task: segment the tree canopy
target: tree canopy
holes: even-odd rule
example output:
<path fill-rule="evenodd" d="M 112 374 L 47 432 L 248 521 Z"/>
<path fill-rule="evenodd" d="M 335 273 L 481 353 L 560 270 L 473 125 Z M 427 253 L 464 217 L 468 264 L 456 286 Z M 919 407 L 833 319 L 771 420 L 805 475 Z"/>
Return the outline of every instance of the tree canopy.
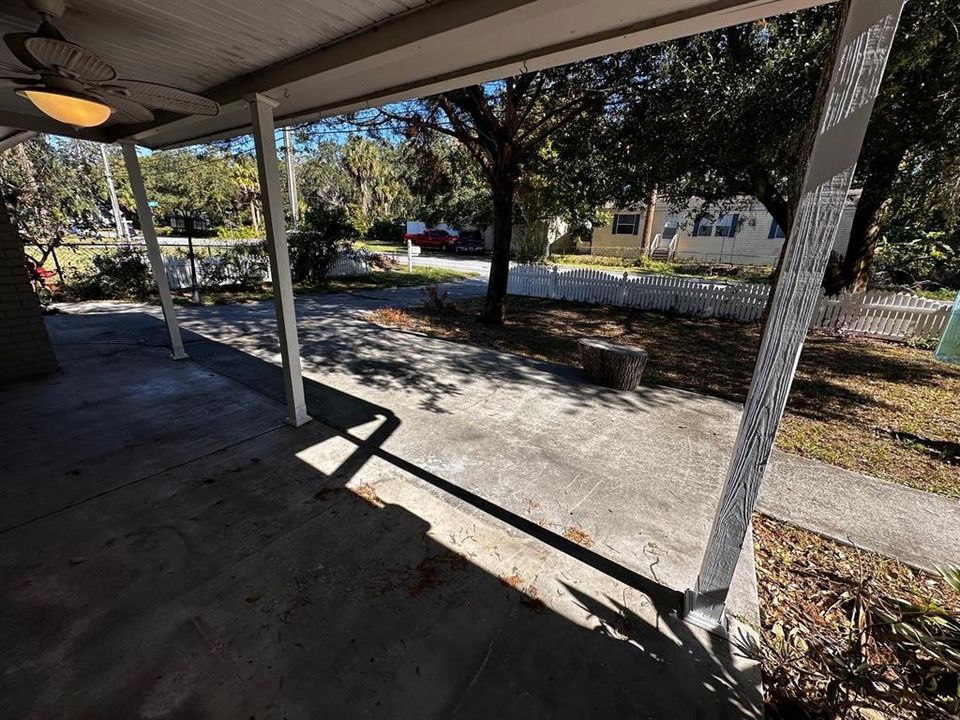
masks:
<path fill-rule="evenodd" d="M 653 190 L 679 208 L 697 200 L 720 212 L 744 197 L 757 197 L 785 230 L 791 227 L 804 132 L 837 18 L 836 6 L 828 5 L 561 67 L 529 73 L 296 128 L 293 134 L 301 217 L 311 205 L 342 208 L 358 237 L 411 218 L 461 227 L 494 225 L 494 248 L 489 297 L 483 316 L 492 323 L 502 321 L 508 262 L 515 223 L 529 229 L 555 216 L 574 224 L 604 222 L 606 205 L 643 206 Z M 960 253 L 960 0 L 916 0 L 908 3 L 868 132 L 854 185 L 861 188 L 849 248 L 835 276 L 838 287 L 862 288 L 869 277 L 875 247 L 926 237 Z M 0 185 L 27 237 L 41 247 L 108 223 L 110 209 L 98 147 L 90 143 L 38 138 L 0 155 Z M 249 137 L 193 148 L 147 153 L 141 158 L 146 187 L 160 217 L 177 210 L 198 213 L 227 233 L 258 234 L 262 231 L 259 185 Z M 136 215 L 118 150 L 108 150 L 122 208 L 130 219 Z"/>
<path fill-rule="evenodd" d="M 722 205 L 743 196 L 757 197 L 783 229 L 791 228 L 801 144 L 827 50 L 836 25 L 836 6 L 830 5 L 706 33 L 626 53 L 636 72 L 628 101 L 604 126 L 612 198 L 622 203 L 642 203 L 652 186 L 681 206 L 696 198 L 710 205 Z M 960 141 L 960 0 L 930 0 L 908 3 L 864 143 L 854 186 L 862 189 L 847 254 L 838 277 L 840 286 L 863 288 L 867 282 L 874 247 L 883 225 L 911 219 L 957 229 L 956 204 Z"/>

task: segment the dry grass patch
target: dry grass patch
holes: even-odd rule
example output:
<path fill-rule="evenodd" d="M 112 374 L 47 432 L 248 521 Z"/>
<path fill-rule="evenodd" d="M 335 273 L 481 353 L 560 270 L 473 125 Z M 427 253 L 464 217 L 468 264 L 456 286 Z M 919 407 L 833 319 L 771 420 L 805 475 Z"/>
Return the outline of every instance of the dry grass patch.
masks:
<path fill-rule="evenodd" d="M 960 594 L 942 578 L 918 571 L 879 555 L 837 543 L 782 522 L 754 516 L 754 537 L 760 601 L 762 642 L 759 654 L 764 674 L 768 718 L 812 718 L 818 720 L 845 718 L 926 720 L 956 718 L 957 670 L 960 666 Z M 913 630 L 929 627 L 952 647 L 957 662 L 952 670 L 914 640 Z"/>
<path fill-rule="evenodd" d="M 812 334 L 804 348 L 777 444 L 783 450 L 920 489 L 960 498 L 960 468 L 951 457 L 951 451 L 932 452 L 930 443 L 955 447 L 960 439 L 960 369 L 935 362 L 929 351 L 877 340 Z M 477 322 L 481 301 L 460 302 L 443 314 L 412 308 L 394 323 L 380 311 L 375 321 L 439 337 L 579 367 L 578 337 L 598 336 L 644 347 L 650 354 L 643 383 L 672 386 L 742 402 L 755 364 L 760 327 L 719 320 L 683 318 L 659 313 L 525 298 L 511 298 L 507 323 L 499 328 Z M 912 435 L 929 443 L 905 439 Z"/>
<path fill-rule="evenodd" d="M 405 329 L 411 329 L 415 327 L 417 321 L 406 310 L 398 308 L 388 307 L 371 311 L 365 316 L 373 323 L 384 326 Z"/>

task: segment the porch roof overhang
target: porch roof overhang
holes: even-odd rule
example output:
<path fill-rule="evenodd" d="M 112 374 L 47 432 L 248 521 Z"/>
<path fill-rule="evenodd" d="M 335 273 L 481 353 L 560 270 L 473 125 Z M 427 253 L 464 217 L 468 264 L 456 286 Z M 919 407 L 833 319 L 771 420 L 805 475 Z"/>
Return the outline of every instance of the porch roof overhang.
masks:
<path fill-rule="evenodd" d="M 253 0 L 69 0 L 67 13 L 56 23 L 67 38 L 105 56 L 126 77 L 173 85 L 210 96 L 223 106 L 216 117 L 184 116 L 159 113 L 153 122 L 136 125 L 109 125 L 80 131 L 46 117 L 7 88 L 0 89 L 0 142 L 30 130 L 108 142 L 126 139 L 156 150 L 251 133 L 250 115 L 244 98 L 258 92 L 279 102 L 274 114 L 280 126 L 303 122 L 356 109 L 429 94 L 753 20 L 824 3 L 830 0 L 477 0 L 282 0 L 268 3 Z M 0 33 L 33 31 L 38 17 L 22 2 L 9 2 L 0 7 Z M 1 47 L 0 62 L 16 62 L 5 47 Z"/>

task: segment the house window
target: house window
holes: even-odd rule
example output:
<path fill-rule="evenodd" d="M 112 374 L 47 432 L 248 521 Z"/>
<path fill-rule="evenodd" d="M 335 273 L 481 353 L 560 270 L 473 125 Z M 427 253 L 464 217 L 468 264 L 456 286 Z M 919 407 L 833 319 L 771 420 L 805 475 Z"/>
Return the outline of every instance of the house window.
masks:
<path fill-rule="evenodd" d="M 640 223 L 640 215 L 636 214 L 615 214 L 613 218 L 612 229 L 612 234 L 617 235 L 627 234 L 634 235 L 638 234 Z"/>
<path fill-rule="evenodd" d="M 696 221 L 694 226 L 692 235 L 695 237 L 708 237 L 713 235 L 713 225 L 712 221 L 706 218 L 701 218 Z"/>
<path fill-rule="evenodd" d="M 771 220 L 770 228 L 768 234 L 768 239 L 785 239 L 785 234 L 783 228 L 781 228 L 775 220 Z"/>
<path fill-rule="evenodd" d="M 680 224 L 680 219 L 678 215 L 674 214 L 671 214 L 666 217 L 663 228 L 662 237 L 663 238 L 668 240 L 673 238 L 678 232 Z"/>
<path fill-rule="evenodd" d="M 715 225 L 715 236 L 722 237 L 734 237 L 737 231 L 739 222 L 739 214 L 735 213 L 729 213 L 720 218 Z"/>

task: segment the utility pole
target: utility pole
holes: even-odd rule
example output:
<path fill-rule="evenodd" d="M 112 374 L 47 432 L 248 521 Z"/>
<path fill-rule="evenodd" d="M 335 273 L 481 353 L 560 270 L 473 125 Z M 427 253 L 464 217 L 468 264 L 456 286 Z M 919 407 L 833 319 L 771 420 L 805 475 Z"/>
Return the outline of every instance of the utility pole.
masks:
<path fill-rule="evenodd" d="M 291 220 L 293 227 L 299 226 L 299 212 L 294 160 L 294 151 L 292 143 L 290 129 L 284 126 L 283 131 L 284 150 L 287 179 L 288 197 L 290 204 Z"/>
<path fill-rule="evenodd" d="M 116 231 L 118 240 L 123 239 L 129 240 L 129 236 L 126 225 L 121 213 L 113 177 L 105 144 L 101 143 L 99 145 L 104 168 Z"/>

